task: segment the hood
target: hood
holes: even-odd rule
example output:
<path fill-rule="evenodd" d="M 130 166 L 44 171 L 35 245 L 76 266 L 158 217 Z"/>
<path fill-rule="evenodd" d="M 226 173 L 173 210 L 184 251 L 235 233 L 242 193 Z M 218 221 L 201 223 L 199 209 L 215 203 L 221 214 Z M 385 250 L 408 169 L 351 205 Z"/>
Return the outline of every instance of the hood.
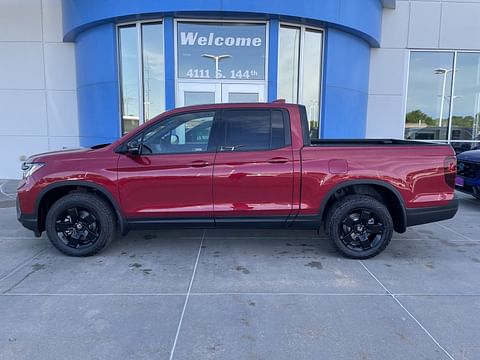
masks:
<path fill-rule="evenodd" d="M 469 150 L 471 151 L 462 152 L 461 154 L 457 155 L 457 159 L 460 160 L 475 162 L 479 162 L 480 164 L 480 150 Z"/>
<path fill-rule="evenodd" d="M 27 162 L 41 158 L 47 157 L 51 155 L 58 155 L 67 154 L 85 151 L 87 149 L 81 148 L 76 148 L 72 149 L 67 149 L 52 151 L 50 151 L 42 153 L 35 154 L 28 157 Z"/>
<path fill-rule="evenodd" d="M 91 153 L 102 150 L 106 145 L 98 145 L 91 148 L 85 148 L 67 149 L 56 151 L 47 152 L 33 155 L 29 157 L 26 161 L 29 162 L 46 162 L 54 160 L 59 160 L 68 158 L 69 159 L 76 159 L 83 158 Z"/>

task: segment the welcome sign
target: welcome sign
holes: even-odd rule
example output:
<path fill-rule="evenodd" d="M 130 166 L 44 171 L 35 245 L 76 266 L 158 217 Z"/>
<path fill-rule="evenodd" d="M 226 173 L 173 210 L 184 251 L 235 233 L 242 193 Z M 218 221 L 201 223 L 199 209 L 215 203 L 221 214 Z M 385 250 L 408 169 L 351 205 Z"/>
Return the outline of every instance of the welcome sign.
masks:
<path fill-rule="evenodd" d="M 177 34 L 177 59 L 178 77 L 182 78 L 201 79 L 257 80 L 265 80 L 266 24 L 235 24 L 227 23 L 222 24 L 200 23 L 178 23 Z"/>
<path fill-rule="evenodd" d="M 239 47 L 246 46 L 253 46 L 257 47 L 262 46 L 262 37 L 256 37 L 252 38 L 250 37 L 216 36 L 215 33 L 211 32 L 206 36 L 199 36 L 200 32 L 181 32 L 180 36 L 181 38 L 181 46 L 215 46 L 219 47 L 223 46 L 230 47 L 235 46 Z"/>

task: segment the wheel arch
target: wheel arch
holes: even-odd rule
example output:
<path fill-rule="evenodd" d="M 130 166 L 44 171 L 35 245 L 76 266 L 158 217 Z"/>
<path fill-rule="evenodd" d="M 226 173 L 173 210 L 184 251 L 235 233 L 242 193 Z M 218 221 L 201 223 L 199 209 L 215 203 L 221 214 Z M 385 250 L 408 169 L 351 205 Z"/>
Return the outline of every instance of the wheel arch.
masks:
<path fill-rule="evenodd" d="M 53 203 L 61 197 L 73 192 L 90 192 L 96 194 L 106 201 L 113 209 L 117 219 L 122 234 L 126 234 L 128 231 L 128 226 L 123 215 L 120 207 L 117 201 L 108 189 L 100 185 L 88 181 L 74 180 L 68 180 L 49 185 L 41 191 L 36 201 L 35 212 L 38 223 L 38 228 L 40 233 L 45 230 L 45 221 L 47 212 Z"/>
<path fill-rule="evenodd" d="M 342 182 L 333 187 L 325 196 L 320 206 L 320 217 L 324 222 L 329 207 L 336 201 L 346 195 L 351 194 L 360 194 L 369 195 L 375 197 L 377 193 L 385 203 L 392 217 L 394 224 L 394 228 L 396 232 L 402 233 L 406 231 L 407 223 L 407 219 L 404 200 L 399 190 L 387 182 L 381 180 L 367 179 L 356 179 L 358 180 L 353 180 Z"/>

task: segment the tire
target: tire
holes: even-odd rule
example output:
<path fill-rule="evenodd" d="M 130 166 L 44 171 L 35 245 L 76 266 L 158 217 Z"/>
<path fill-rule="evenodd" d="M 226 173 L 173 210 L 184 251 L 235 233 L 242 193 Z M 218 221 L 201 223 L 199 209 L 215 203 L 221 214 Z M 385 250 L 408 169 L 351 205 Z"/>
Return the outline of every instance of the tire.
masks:
<path fill-rule="evenodd" d="M 113 240 L 116 230 L 116 218 L 112 208 L 108 203 L 94 194 L 86 193 L 71 193 L 61 198 L 54 203 L 48 212 L 46 218 L 46 229 L 48 237 L 52 244 L 60 251 L 69 256 L 82 257 L 94 255 L 106 247 Z"/>
<path fill-rule="evenodd" d="M 356 259 L 365 259 L 373 257 L 379 254 L 387 247 L 391 240 L 393 233 L 393 222 L 390 214 L 386 206 L 376 199 L 366 195 L 349 195 L 334 203 L 328 213 L 326 220 L 326 227 L 327 233 L 333 243 L 334 247 L 346 257 Z"/>

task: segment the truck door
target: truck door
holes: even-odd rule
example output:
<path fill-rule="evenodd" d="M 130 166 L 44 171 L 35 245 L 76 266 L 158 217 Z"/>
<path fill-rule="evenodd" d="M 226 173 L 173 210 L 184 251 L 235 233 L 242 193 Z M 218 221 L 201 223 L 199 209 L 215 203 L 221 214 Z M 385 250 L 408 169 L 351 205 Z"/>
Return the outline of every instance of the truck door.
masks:
<path fill-rule="evenodd" d="M 292 211 L 293 183 L 293 153 L 291 143 L 290 123 L 287 110 L 278 109 L 246 108 L 244 109 L 224 109 L 221 113 L 220 127 L 217 151 L 214 167 L 213 179 L 214 211 L 216 225 L 233 221 L 264 221 L 284 222 Z"/>
<path fill-rule="evenodd" d="M 213 125 L 215 117 L 215 111 L 200 111 L 195 112 L 179 114 L 158 122 L 145 130 L 130 142 L 135 141 L 141 144 L 141 154 L 137 156 L 121 155 L 118 164 L 118 185 L 120 198 L 125 215 L 131 219 L 143 220 L 147 222 L 189 219 L 213 224 L 213 206 L 212 183 L 213 168 L 216 146 L 212 142 Z"/>

